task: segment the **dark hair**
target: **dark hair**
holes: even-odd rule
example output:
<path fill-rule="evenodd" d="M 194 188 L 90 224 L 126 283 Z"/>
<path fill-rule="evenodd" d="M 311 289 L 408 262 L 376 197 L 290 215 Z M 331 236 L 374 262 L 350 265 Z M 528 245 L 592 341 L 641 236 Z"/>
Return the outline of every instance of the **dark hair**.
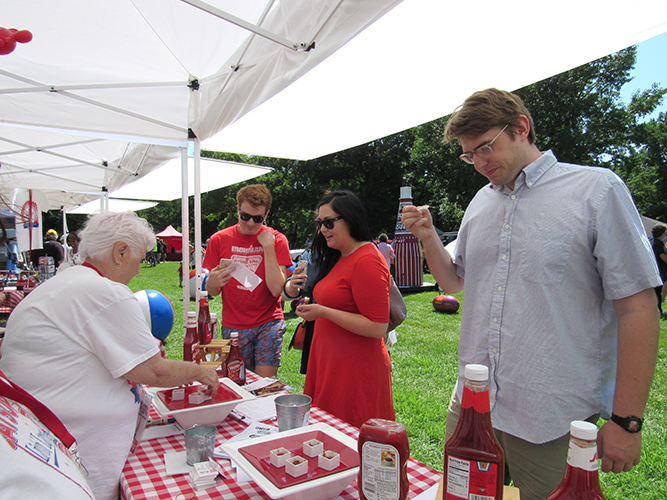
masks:
<path fill-rule="evenodd" d="M 386 242 L 388 241 L 388 237 L 387 234 L 383 233 L 381 233 L 378 238 L 379 242 Z"/>
<path fill-rule="evenodd" d="M 667 232 L 667 226 L 666 226 L 662 224 L 657 224 L 652 227 L 652 228 L 651 232 L 653 237 L 657 238 L 662 236 L 663 235 Z"/>
<path fill-rule="evenodd" d="M 321 206 L 329 204 L 334 212 L 343 218 L 343 222 L 347 225 L 351 237 L 357 241 L 372 241 L 372 236 L 368 224 L 366 211 L 359 197 L 351 191 L 343 190 L 327 191 L 317 205 L 317 211 Z M 340 251 L 329 247 L 322 234 L 319 230 L 314 237 L 312 245 L 315 261 L 318 267 L 319 271 L 316 281 L 320 280 L 329 273 L 341 256 Z"/>

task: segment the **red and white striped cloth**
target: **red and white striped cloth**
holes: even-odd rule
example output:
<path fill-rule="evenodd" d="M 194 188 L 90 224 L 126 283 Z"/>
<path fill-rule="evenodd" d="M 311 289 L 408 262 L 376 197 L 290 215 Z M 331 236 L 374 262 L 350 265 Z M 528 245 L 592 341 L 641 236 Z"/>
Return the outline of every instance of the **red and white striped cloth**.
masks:
<path fill-rule="evenodd" d="M 236 472 L 231 468 L 229 460 L 218 460 L 228 479 L 223 482 L 218 481 L 218 487 L 207 490 L 193 491 L 188 482 L 187 475 L 167 476 L 165 471 L 164 454 L 172 452 L 180 452 L 185 450 L 183 435 L 179 435 L 142 442 L 134 455 L 130 455 L 121 476 L 121 489 L 122 497 L 129 500 L 150 499 L 194 499 L 239 500 L 270 499 L 255 482 L 236 483 Z M 440 481 L 442 474 L 411 458 L 408 462 L 408 473 L 410 485 L 409 500 Z M 336 417 L 316 407 L 311 407 L 310 423 L 325 423 L 354 438 L 358 437 L 359 430 Z M 217 429 L 216 446 L 244 430 L 246 425 L 232 418 L 227 418 Z M 339 496 L 345 500 L 359 499 L 356 478 Z M 248 382 L 256 380 L 256 375 L 248 373 Z M 152 407 L 151 418 L 160 418 Z"/>

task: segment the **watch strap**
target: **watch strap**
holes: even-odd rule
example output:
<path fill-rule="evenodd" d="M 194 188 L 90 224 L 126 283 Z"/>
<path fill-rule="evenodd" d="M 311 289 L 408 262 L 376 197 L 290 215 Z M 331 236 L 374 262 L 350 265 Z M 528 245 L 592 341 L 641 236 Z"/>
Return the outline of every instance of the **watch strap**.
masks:
<path fill-rule="evenodd" d="M 637 433 L 641 431 L 643 425 L 644 419 L 635 416 L 621 417 L 613 413 L 611 414 L 611 420 L 618 425 L 628 432 L 633 433 Z"/>

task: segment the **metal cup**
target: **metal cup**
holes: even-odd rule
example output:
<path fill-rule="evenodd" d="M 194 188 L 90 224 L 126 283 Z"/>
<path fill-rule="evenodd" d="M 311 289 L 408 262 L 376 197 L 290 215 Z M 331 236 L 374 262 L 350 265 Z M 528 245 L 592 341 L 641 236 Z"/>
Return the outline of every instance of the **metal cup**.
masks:
<path fill-rule="evenodd" d="M 195 463 L 208 461 L 213 454 L 215 445 L 216 427 L 211 425 L 196 425 L 184 431 L 186 451 L 186 458 L 187 464 L 191 466 Z"/>
<path fill-rule="evenodd" d="M 289 394 L 276 397 L 275 402 L 279 431 L 283 431 L 301 427 L 308 426 L 310 405 L 312 400 L 310 396 L 299 394 Z"/>

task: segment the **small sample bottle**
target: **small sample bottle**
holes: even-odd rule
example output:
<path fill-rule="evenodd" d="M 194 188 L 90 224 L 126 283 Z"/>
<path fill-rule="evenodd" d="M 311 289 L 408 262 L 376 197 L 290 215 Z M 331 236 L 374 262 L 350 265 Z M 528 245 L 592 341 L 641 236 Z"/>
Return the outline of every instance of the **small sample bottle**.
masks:
<path fill-rule="evenodd" d="M 407 475 L 407 463 L 410 451 L 406 427 L 401 423 L 390 420 L 375 418 L 367 420 L 361 427 L 358 440 L 358 449 L 360 460 L 360 466 L 358 476 L 358 487 L 360 500 L 369 500 L 379 498 L 397 500 L 406 500 L 409 490 L 409 483 Z M 380 491 L 383 495 L 378 497 Z"/>
<path fill-rule="evenodd" d="M 245 384 L 246 378 L 245 361 L 238 342 L 238 332 L 231 332 L 230 337 L 230 350 L 226 358 L 222 364 L 222 376 L 227 377 L 236 383 L 241 386 Z"/>
<path fill-rule="evenodd" d="M 186 330 L 184 339 L 183 352 L 183 360 L 193 362 L 200 363 L 200 352 L 199 348 L 200 344 L 197 323 L 196 311 L 189 311 L 187 314 L 187 318 L 185 326 Z"/>
<path fill-rule="evenodd" d="M 198 327 L 199 341 L 201 345 L 209 344 L 211 340 L 211 334 L 210 325 L 211 321 L 208 300 L 208 292 L 201 290 L 199 293 L 199 302 Z"/>
<path fill-rule="evenodd" d="M 572 421 L 570 428 L 570 438 L 567 463 L 565 475 L 559 486 L 550 493 L 546 500 L 606 500 L 600 488 L 598 471 L 599 463 L 597 457 L 597 426 L 589 422 L 583 421 Z"/>
<path fill-rule="evenodd" d="M 482 498 L 490 500 L 502 500 L 504 477 L 504 453 L 494 434 L 491 421 L 488 382 L 488 369 L 485 365 L 467 364 L 464 372 L 465 380 L 461 405 L 461 413 L 454 433 L 445 445 L 444 466 L 444 479 L 445 491 L 444 500 L 456 500 L 474 498 Z"/>

